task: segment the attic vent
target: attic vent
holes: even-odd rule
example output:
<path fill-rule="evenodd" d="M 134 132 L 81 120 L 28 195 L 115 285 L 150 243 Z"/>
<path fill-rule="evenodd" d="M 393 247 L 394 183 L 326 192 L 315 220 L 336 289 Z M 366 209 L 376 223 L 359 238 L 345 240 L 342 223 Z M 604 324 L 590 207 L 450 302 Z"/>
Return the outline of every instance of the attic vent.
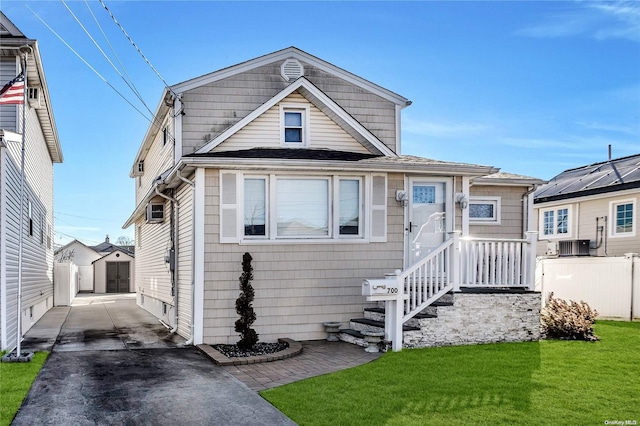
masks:
<path fill-rule="evenodd" d="M 304 69 L 302 65 L 298 60 L 294 59 L 288 59 L 283 62 L 281 69 L 281 74 L 284 79 L 288 81 L 293 81 L 300 77 L 304 74 Z"/>

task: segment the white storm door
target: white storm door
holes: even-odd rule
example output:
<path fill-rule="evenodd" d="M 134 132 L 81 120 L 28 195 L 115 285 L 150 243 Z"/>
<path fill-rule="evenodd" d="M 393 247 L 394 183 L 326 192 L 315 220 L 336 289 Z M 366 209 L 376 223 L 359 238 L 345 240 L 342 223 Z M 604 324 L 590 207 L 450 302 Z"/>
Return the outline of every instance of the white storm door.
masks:
<path fill-rule="evenodd" d="M 443 181 L 412 180 L 410 184 L 408 218 L 408 235 L 407 242 L 408 266 L 414 264 L 429 254 L 445 241 L 447 230 L 446 205 L 447 183 Z"/>

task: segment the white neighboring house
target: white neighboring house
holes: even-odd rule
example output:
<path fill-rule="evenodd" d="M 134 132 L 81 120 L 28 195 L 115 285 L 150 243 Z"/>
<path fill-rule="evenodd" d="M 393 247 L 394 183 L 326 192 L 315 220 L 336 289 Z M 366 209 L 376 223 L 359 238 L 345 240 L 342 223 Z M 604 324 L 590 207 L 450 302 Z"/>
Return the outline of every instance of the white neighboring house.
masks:
<path fill-rule="evenodd" d="M 0 350 L 10 350 L 17 346 L 17 336 L 22 335 L 53 306 L 53 266 L 54 258 L 52 242 L 53 229 L 54 177 L 54 163 L 61 163 L 63 158 L 54 118 L 47 84 L 37 41 L 27 37 L 0 11 L 0 85 L 4 85 L 21 73 L 21 47 L 29 52 L 26 72 L 27 90 L 27 100 L 22 104 L 0 105 Z M 18 321 L 19 255 L 20 238 L 22 238 L 22 268 L 21 331 L 17 330 Z M 23 206 L 19 206 L 21 182 L 21 149 L 23 134 L 25 139 L 25 176 Z M 19 227 L 21 210 L 23 215 L 23 228 Z M 25 129 L 22 124 L 23 108 L 25 115 Z"/>
<path fill-rule="evenodd" d="M 77 287 L 80 292 L 107 293 L 126 293 L 135 291 L 134 270 L 134 246 L 120 246 L 110 243 L 108 235 L 104 242 L 94 246 L 88 246 L 77 240 L 72 241 L 56 251 L 56 260 L 63 258 L 72 262 L 78 267 L 78 283 Z"/>

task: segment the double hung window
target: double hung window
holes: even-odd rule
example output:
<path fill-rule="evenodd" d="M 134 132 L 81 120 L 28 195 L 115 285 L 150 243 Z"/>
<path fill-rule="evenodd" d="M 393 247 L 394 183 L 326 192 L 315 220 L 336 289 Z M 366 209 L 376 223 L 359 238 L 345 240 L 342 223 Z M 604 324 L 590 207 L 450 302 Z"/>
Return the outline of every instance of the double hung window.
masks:
<path fill-rule="evenodd" d="M 309 137 L 308 133 L 309 129 L 309 107 L 304 105 L 284 104 L 280 106 L 281 122 L 281 145 L 284 147 L 309 147 Z"/>

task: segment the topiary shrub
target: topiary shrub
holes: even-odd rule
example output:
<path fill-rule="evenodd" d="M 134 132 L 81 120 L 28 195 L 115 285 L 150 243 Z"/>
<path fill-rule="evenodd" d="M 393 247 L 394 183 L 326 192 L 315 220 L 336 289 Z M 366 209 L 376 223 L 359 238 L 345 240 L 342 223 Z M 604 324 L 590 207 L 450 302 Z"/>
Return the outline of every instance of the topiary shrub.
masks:
<path fill-rule="evenodd" d="M 243 350 L 249 350 L 258 342 L 259 338 L 255 330 L 250 327 L 256 319 L 256 315 L 252 305 L 255 293 L 251 283 L 253 276 L 253 268 L 251 264 L 252 258 L 248 252 L 243 255 L 242 268 L 243 272 L 239 278 L 240 294 L 236 302 L 236 312 L 241 316 L 235 323 L 235 331 L 239 333 L 241 338 L 236 345 Z"/>
<path fill-rule="evenodd" d="M 546 305 L 541 312 L 542 333 L 549 338 L 553 338 L 573 340 L 597 341 L 600 338 L 593 333 L 593 325 L 598 314 L 598 312 L 590 307 L 586 302 L 582 301 L 578 302 L 572 301 L 568 302 L 562 299 L 554 298 L 553 292 L 549 294 Z"/>

